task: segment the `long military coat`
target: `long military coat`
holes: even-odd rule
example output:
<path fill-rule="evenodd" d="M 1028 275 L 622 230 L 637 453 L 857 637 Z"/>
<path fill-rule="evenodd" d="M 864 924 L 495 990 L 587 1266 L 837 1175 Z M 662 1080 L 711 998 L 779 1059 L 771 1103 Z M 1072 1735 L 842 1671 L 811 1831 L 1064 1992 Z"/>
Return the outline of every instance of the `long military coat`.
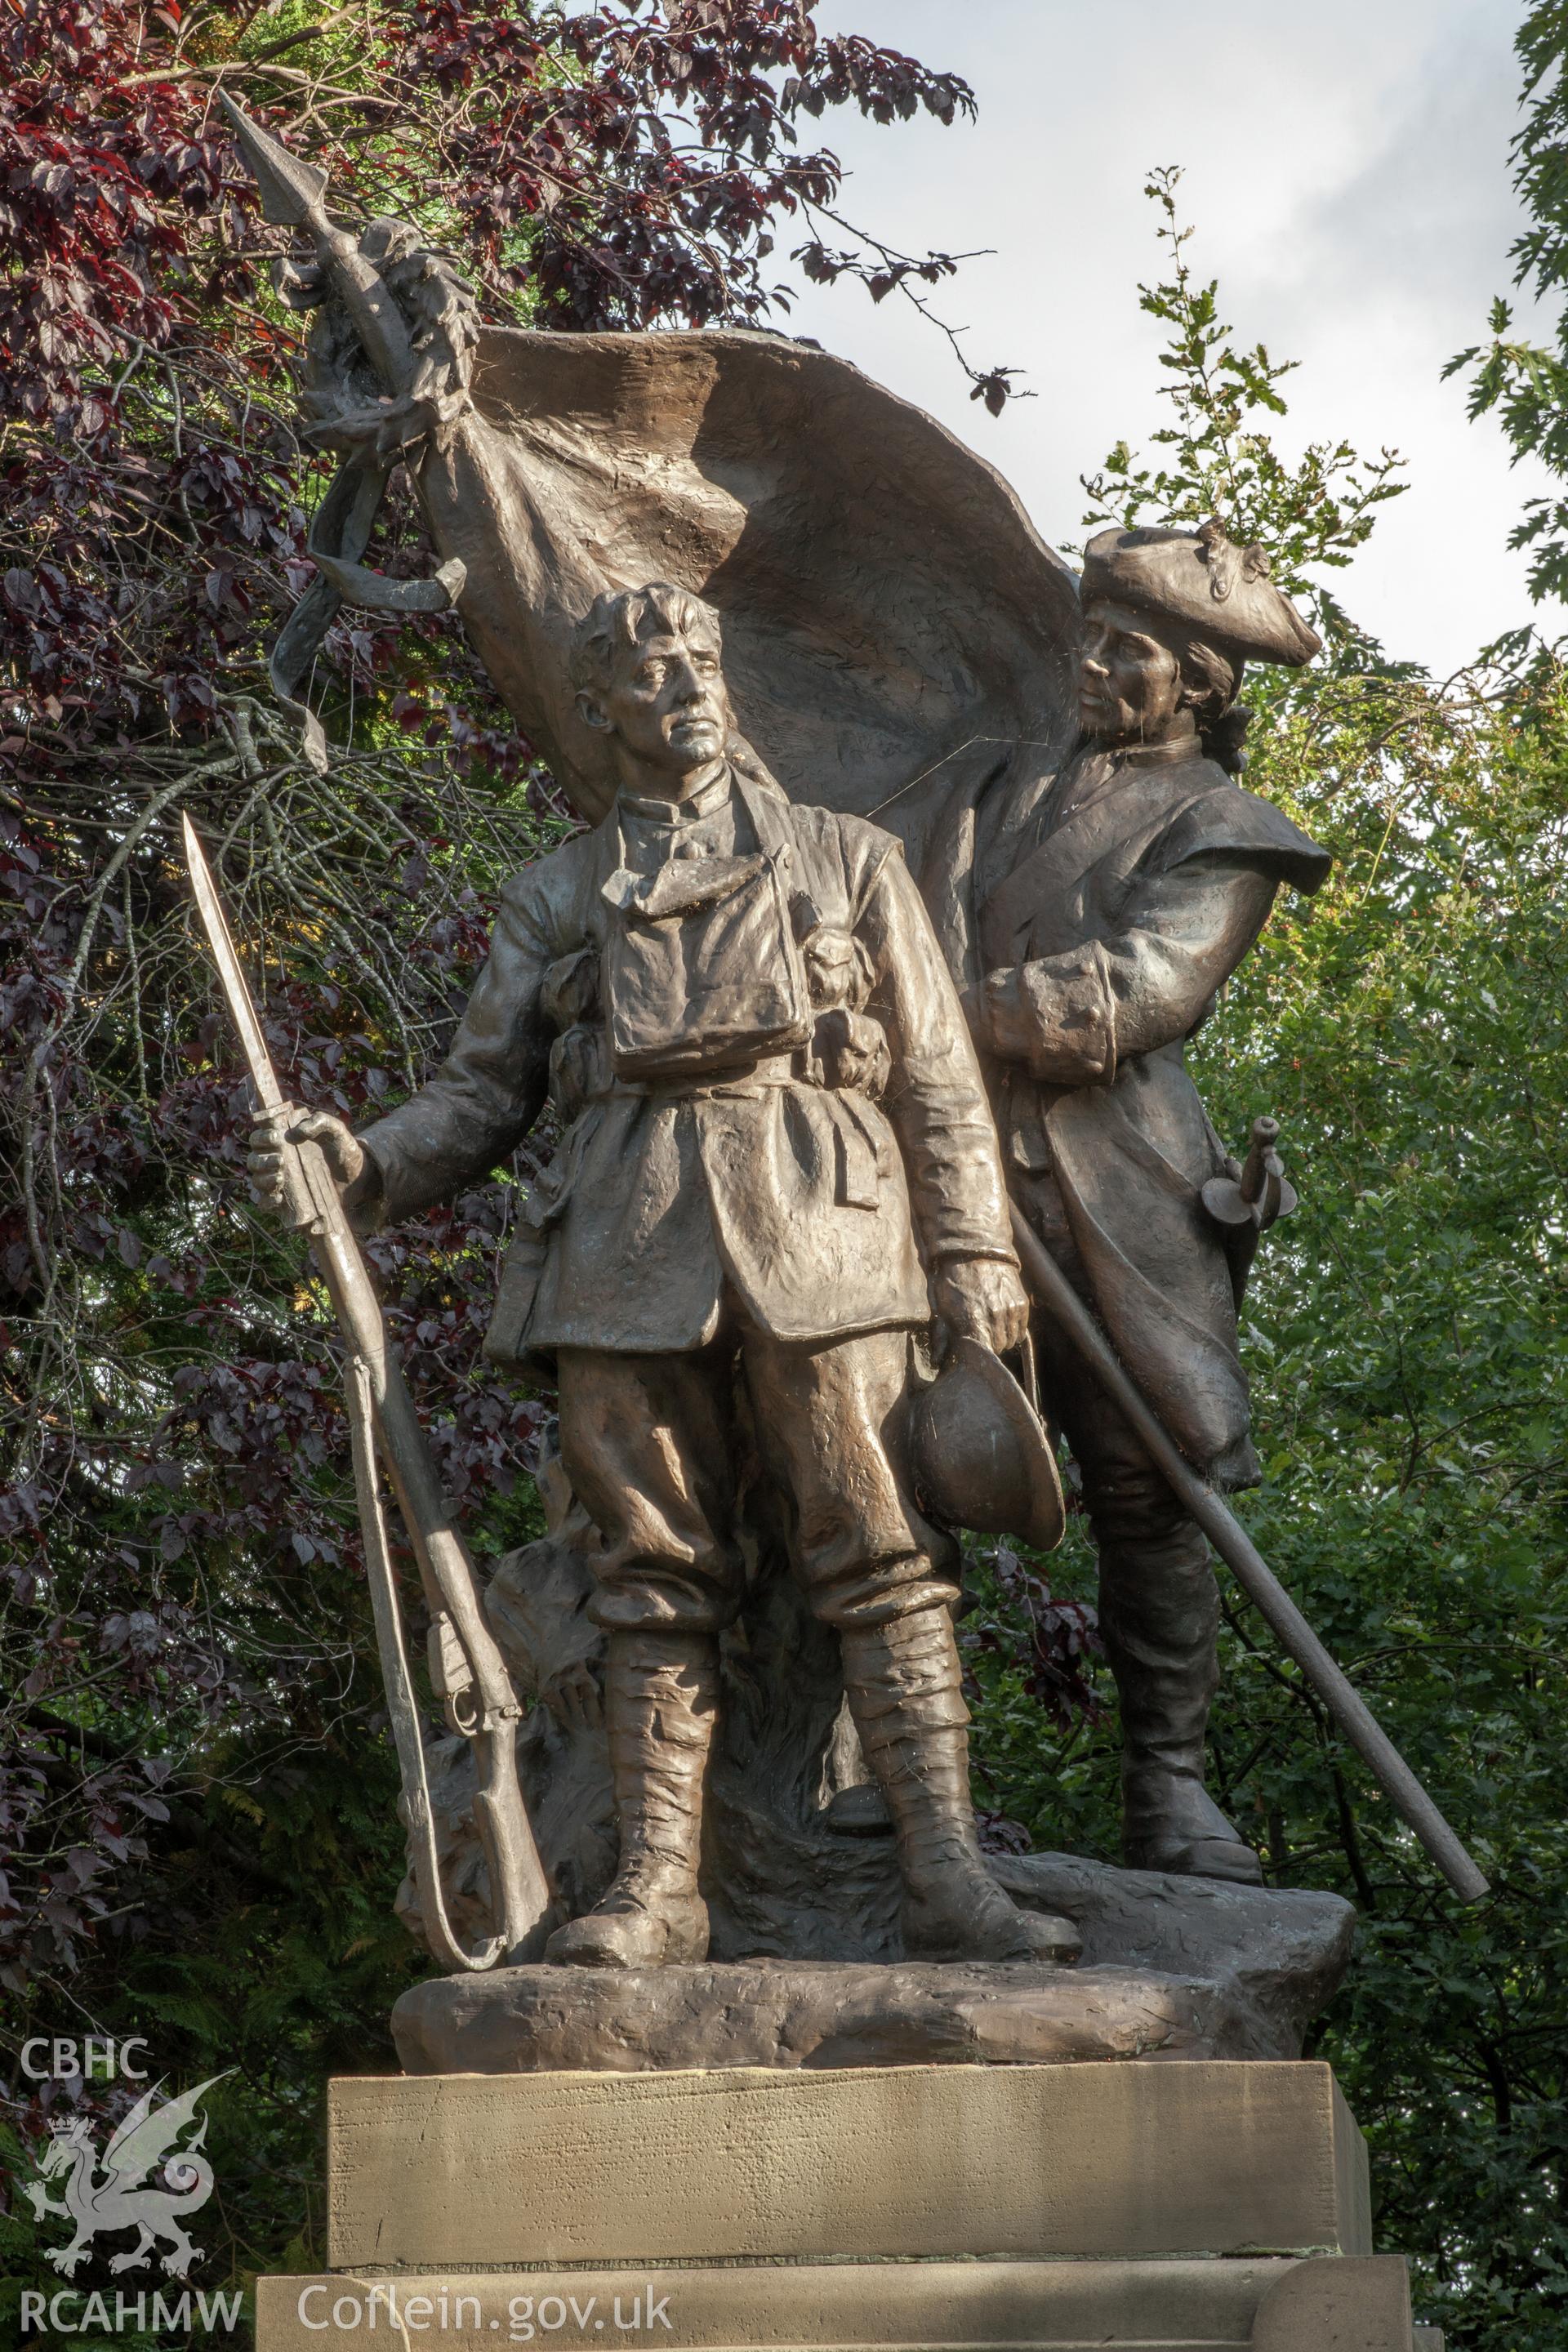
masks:
<path fill-rule="evenodd" d="M 1331 858 L 1277 808 L 1241 789 L 1191 745 L 1114 754 L 1082 749 L 1041 797 L 983 812 L 977 844 L 976 912 L 981 982 L 969 996 L 975 1034 L 988 1061 L 1004 1155 L 1046 1238 L 1074 1257 L 1116 1350 L 1191 1458 L 1227 1486 L 1255 1480 L 1247 1384 L 1237 1349 L 1236 1294 L 1224 1234 L 1201 1207 L 1201 1186 L 1228 1163 L 1185 1066 L 1184 1049 L 1264 925 L 1281 881 L 1310 893 L 1326 878 Z"/>
<path fill-rule="evenodd" d="M 974 1048 L 921 898 L 892 838 L 864 821 L 789 803 L 771 783 L 735 774 L 737 847 L 752 846 L 775 885 L 781 921 L 752 931 L 743 961 L 710 970 L 687 1006 L 695 1031 L 718 998 L 732 1030 L 759 988 L 771 1019 L 796 961 L 809 998 L 806 1043 L 710 1072 L 689 1052 L 667 1075 L 627 1078 L 612 972 L 625 968 L 626 925 L 650 919 L 649 940 L 679 925 L 684 877 L 708 869 L 669 862 L 659 876 L 629 876 L 616 812 L 508 884 L 485 965 L 446 1062 L 426 1087 L 361 1136 L 374 1169 L 362 1222 L 400 1219 L 447 1197 L 504 1162 L 534 1123 L 552 1082 L 566 1129 L 551 1168 L 529 1193 L 486 1348 L 497 1361 L 524 1360 L 565 1346 L 631 1352 L 688 1351 L 714 1336 L 726 1288 L 759 1325 L 776 1338 L 809 1343 L 929 1319 L 928 1267 L 958 1256 L 1015 1260 L 994 1131 Z M 820 1014 L 879 1023 L 887 1048 L 872 1091 L 822 1043 Z"/>

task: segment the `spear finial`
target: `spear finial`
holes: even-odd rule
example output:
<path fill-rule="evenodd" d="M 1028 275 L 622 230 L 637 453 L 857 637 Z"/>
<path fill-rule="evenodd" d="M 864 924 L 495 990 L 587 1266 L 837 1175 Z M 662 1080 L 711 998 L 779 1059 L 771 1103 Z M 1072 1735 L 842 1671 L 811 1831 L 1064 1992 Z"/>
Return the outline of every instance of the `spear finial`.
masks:
<path fill-rule="evenodd" d="M 329 182 L 328 172 L 290 152 L 252 121 L 226 92 L 219 91 L 219 100 L 233 127 L 242 154 L 259 187 L 264 218 L 271 225 L 292 227 L 325 226 L 323 201 Z"/>
<path fill-rule="evenodd" d="M 407 393 L 416 369 L 407 325 L 388 288 L 352 237 L 330 220 L 323 201 L 328 184 L 327 172 L 294 154 L 254 123 L 225 91 L 219 99 L 233 126 L 242 156 L 257 179 L 267 222 L 306 231 L 313 241 L 323 275 L 348 310 L 367 354 L 392 398 Z"/>

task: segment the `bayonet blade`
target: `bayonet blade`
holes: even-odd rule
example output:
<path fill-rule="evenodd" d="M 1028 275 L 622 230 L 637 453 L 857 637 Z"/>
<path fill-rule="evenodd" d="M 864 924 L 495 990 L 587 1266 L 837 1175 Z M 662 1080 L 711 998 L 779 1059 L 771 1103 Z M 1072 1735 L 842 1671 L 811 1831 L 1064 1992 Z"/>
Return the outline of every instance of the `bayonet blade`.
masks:
<path fill-rule="evenodd" d="M 188 814 L 182 814 L 184 847 L 195 901 L 215 961 L 225 999 L 237 1031 L 262 1113 L 268 1113 L 282 1108 L 285 1099 L 274 1071 L 250 989 L 238 957 L 203 847 Z"/>
<path fill-rule="evenodd" d="M 247 117 L 234 100 L 220 89 L 219 101 L 231 122 L 242 154 L 257 181 L 261 196 L 264 218 L 271 225 L 296 227 L 312 225 L 322 217 L 321 207 L 330 179 L 326 171 L 290 152 Z"/>

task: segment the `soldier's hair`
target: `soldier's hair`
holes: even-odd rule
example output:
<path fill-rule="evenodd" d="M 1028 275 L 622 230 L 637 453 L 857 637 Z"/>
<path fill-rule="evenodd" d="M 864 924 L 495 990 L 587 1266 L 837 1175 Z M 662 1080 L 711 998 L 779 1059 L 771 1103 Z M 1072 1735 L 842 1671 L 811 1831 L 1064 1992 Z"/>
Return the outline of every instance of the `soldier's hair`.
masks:
<path fill-rule="evenodd" d="M 1146 615 L 1140 612 L 1140 627 L 1168 646 L 1179 662 L 1184 703 L 1193 710 L 1203 752 L 1233 776 L 1240 775 L 1246 765 L 1244 740 L 1253 714 L 1237 703 L 1245 665 L 1238 656 L 1214 644 L 1196 630 L 1162 615 Z"/>
<path fill-rule="evenodd" d="M 715 647 L 722 647 L 719 614 L 704 600 L 667 582 L 654 582 L 641 587 L 603 593 L 597 598 L 575 633 L 570 652 L 569 673 L 572 684 L 578 690 L 606 692 L 613 682 L 616 664 L 623 652 L 656 634 L 679 635 L 696 627 L 712 638 Z"/>
<path fill-rule="evenodd" d="M 1193 710 L 1204 752 L 1230 775 L 1238 777 L 1247 764 L 1244 740 L 1253 714 L 1237 702 L 1244 667 L 1242 658 L 1194 635 L 1179 649 L 1184 700 Z"/>

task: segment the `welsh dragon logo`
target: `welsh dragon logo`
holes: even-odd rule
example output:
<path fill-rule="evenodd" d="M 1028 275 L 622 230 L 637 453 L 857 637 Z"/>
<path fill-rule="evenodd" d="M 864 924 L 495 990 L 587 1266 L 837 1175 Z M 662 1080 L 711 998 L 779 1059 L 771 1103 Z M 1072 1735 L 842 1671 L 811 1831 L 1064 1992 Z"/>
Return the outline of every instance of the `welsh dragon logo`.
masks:
<path fill-rule="evenodd" d="M 38 2164 L 40 2178 L 25 2186 L 36 2219 L 55 2215 L 74 2223 L 74 2235 L 67 2246 L 47 2250 L 47 2259 L 68 2278 L 87 2257 L 95 2237 L 135 2228 L 137 2243 L 111 2259 L 108 2267 L 114 2273 L 148 2266 L 155 2244 L 168 2244 L 160 2264 L 165 2273 L 183 2278 L 203 2255 L 184 2229 L 181 2218 L 197 2211 L 213 2191 L 215 2174 L 201 2150 L 207 2127 L 198 2104 L 221 2075 L 155 2108 L 156 2084 L 146 2093 L 115 2129 L 100 2159 L 88 2118 L 78 2116 L 52 2125 L 50 2141 Z M 65 2177 L 61 2199 L 51 2198 L 46 2184 Z M 161 2168 L 168 2187 L 149 2184 Z M 193 2124 L 195 2133 L 183 2147 L 175 2145 Z"/>

